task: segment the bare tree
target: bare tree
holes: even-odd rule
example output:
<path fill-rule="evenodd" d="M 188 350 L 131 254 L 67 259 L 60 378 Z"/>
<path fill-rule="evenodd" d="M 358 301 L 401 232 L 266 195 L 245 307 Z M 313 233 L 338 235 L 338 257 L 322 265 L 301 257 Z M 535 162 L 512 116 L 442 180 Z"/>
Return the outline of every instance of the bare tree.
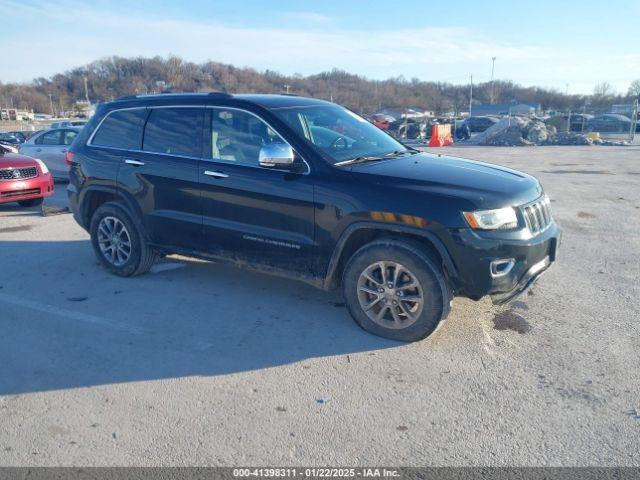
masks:
<path fill-rule="evenodd" d="M 615 93 L 611 84 L 605 81 L 600 83 L 596 84 L 594 88 L 593 95 L 598 99 L 603 99 L 611 96 Z"/>
<path fill-rule="evenodd" d="M 635 79 L 630 85 L 627 95 L 630 97 L 640 97 L 640 79 Z"/>

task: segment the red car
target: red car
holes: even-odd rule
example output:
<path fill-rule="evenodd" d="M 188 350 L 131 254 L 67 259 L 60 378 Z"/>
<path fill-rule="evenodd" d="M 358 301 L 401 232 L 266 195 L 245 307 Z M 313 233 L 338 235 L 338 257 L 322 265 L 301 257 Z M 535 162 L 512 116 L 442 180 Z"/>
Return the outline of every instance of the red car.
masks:
<path fill-rule="evenodd" d="M 41 160 L 15 154 L 6 153 L 0 148 L 0 204 L 12 202 L 17 202 L 24 207 L 29 207 L 41 205 L 44 198 L 53 194 L 54 190 L 53 178 L 45 164 Z"/>

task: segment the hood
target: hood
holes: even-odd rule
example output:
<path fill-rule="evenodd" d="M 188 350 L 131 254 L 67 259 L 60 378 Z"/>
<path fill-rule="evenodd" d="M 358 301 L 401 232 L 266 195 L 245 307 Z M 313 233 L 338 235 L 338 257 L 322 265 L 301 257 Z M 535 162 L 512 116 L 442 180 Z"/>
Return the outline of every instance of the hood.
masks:
<path fill-rule="evenodd" d="M 35 166 L 37 165 L 37 162 L 32 158 L 23 155 L 15 154 L 9 154 L 5 153 L 4 155 L 0 155 L 0 169 L 11 168 L 19 168 Z"/>
<path fill-rule="evenodd" d="M 442 196 L 463 198 L 469 200 L 478 208 L 496 208 L 509 205 L 517 205 L 534 200 L 541 195 L 542 189 L 537 179 L 525 173 L 496 165 L 455 157 L 424 153 L 399 158 L 353 165 L 351 172 L 360 175 L 366 175 L 370 181 L 388 184 L 393 182 L 399 187 L 425 191 Z"/>

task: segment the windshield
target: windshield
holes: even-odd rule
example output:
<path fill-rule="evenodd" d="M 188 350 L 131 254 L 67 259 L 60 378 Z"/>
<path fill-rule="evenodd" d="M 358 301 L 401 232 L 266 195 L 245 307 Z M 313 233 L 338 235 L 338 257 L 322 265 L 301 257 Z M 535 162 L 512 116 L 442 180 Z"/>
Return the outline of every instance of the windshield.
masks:
<path fill-rule="evenodd" d="M 342 107 L 335 105 L 321 105 L 316 106 L 277 108 L 271 111 L 295 131 L 306 138 L 331 159 L 334 164 L 360 157 L 383 157 L 392 153 L 409 151 L 406 147 L 361 117 Z"/>

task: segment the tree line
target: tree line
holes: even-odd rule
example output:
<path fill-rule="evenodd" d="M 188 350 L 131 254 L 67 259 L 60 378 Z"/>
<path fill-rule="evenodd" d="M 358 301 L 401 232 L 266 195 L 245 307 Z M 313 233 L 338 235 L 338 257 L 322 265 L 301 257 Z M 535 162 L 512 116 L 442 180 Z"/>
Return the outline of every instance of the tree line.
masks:
<path fill-rule="evenodd" d="M 330 100 L 344 105 L 360 113 L 370 113 L 383 108 L 398 108 L 415 107 L 440 113 L 468 111 L 470 85 L 456 85 L 445 82 L 422 81 L 416 78 L 408 79 L 402 76 L 381 80 L 374 80 L 337 69 L 313 75 L 283 75 L 272 70 L 261 71 L 215 62 L 196 64 L 177 57 L 125 58 L 114 56 L 46 78 L 37 78 L 26 84 L 16 83 L 0 84 L 0 106 L 27 109 L 45 113 L 57 113 L 74 109 L 78 101 L 105 102 L 125 95 L 151 93 L 165 90 L 194 92 L 207 91 L 222 91 L 230 93 L 290 93 Z M 605 82 L 596 86 L 593 95 L 567 95 L 557 90 L 537 87 L 523 87 L 511 81 L 497 80 L 493 83 L 489 82 L 473 85 L 473 100 L 478 103 L 489 103 L 492 95 L 496 103 L 507 103 L 514 100 L 521 102 L 541 104 L 543 109 L 567 110 L 581 111 L 585 107 L 589 110 L 603 109 L 614 103 L 629 103 L 640 94 L 640 79 L 632 84 L 627 95 L 614 94 L 610 85 Z"/>

